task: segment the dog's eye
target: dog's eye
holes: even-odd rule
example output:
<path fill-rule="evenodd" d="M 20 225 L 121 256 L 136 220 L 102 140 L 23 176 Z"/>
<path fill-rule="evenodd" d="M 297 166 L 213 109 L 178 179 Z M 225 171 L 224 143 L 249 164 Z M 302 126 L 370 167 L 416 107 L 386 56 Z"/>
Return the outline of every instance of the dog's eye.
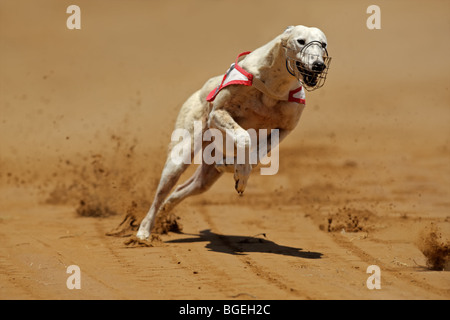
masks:
<path fill-rule="evenodd" d="M 326 48 L 327 44 L 323 42 L 321 44 L 324 49 Z"/>
<path fill-rule="evenodd" d="M 305 45 L 305 40 L 303 39 L 298 39 L 297 42 L 301 45 Z"/>

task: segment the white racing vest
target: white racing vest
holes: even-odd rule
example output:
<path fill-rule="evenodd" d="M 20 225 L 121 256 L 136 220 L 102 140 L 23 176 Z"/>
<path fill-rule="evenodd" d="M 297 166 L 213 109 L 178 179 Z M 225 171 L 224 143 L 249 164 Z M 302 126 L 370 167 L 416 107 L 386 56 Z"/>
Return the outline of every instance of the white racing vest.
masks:
<path fill-rule="evenodd" d="M 248 54 L 251 52 L 244 52 L 239 54 L 235 62 L 229 68 L 224 76 L 220 85 L 210 92 L 206 99 L 208 102 L 212 102 L 220 91 L 224 88 L 230 85 L 239 85 L 252 86 L 270 97 L 275 99 L 280 100 L 302 104 L 305 104 L 305 92 L 301 84 L 295 89 L 290 91 L 286 96 L 282 97 L 278 97 L 271 93 L 270 91 L 261 80 L 255 77 L 250 73 L 246 71 L 238 65 L 238 61 L 240 57 Z"/>

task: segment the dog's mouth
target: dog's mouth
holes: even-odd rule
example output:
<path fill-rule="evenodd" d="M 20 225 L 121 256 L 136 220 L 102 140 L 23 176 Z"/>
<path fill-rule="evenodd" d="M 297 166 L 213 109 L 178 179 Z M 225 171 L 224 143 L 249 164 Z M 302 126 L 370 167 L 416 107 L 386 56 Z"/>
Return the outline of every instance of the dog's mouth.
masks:
<path fill-rule="evenodd" d="M 305 85 L 311 88 L 315 87 L 318 83 L 318 79 L 321 73 L 322 72 L 313 71 L 306 68 L 300 61 L 296 61 L 296 66 L 303 78 L 303 81 Z"/>

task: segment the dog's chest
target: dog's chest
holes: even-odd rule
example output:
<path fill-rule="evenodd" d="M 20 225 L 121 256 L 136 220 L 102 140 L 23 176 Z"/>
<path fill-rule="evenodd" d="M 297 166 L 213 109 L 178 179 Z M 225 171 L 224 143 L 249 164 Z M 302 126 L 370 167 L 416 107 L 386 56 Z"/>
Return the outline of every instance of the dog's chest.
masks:
<path fill-rule="evenodd" d="M 232 102 L 233 106 L 233 116 L 240 126 L 246 129 L 275 129 L 275 128 L 292 130 L 296 125 L 304 108 L 303 104 L 284 101 L 278 101 L 270 98 L 260 93 L 256 93 L 246 99 L 240 99 Z"/>

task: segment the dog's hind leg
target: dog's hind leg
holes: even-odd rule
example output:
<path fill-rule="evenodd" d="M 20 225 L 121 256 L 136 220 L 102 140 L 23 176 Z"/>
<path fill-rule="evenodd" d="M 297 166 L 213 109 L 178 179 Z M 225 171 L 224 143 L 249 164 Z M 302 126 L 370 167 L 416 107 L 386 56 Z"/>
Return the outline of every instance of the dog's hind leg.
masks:
<path fill-rule="evenodd" d="M 162 172 L 160 181 L 158 186 L 156 192 L 153 202 L 146 216 L 142 221 L 138 230 L 137 237 L 141 239 L 147 239 L 150 235 L 151 230 L 154 224 L 155 219 L 156 215 L 160 209 L 163 202 L 169 193 L 175 185 L 184 171 L 185 171 L 190 164 L 181 163 L 179 164 L 175 163 L 169 155 Z"/>
<path fill-rule="evenodd" d="M 179 203 L 186 198 L 190 196 L 200 194 L 208 190 L 220 177 L 223 173 L 218 171 L 215 167 L 215 165 L 208 165 L 204 163 L 199 166 L 193 176 L 189 178 L 186 182 L 178 186 L 174 191 L 167 199 L 162 206 L 163 210 L 168 211 L 172 210 Z"/>

